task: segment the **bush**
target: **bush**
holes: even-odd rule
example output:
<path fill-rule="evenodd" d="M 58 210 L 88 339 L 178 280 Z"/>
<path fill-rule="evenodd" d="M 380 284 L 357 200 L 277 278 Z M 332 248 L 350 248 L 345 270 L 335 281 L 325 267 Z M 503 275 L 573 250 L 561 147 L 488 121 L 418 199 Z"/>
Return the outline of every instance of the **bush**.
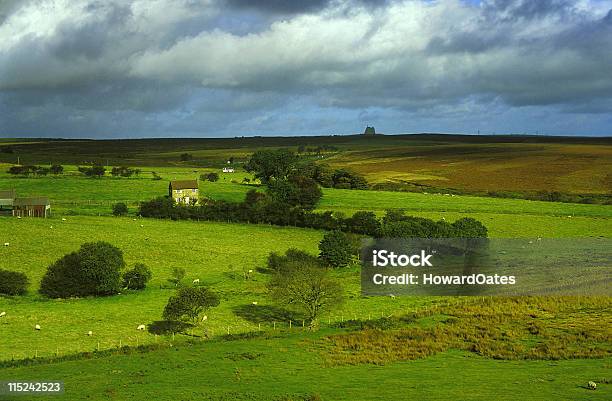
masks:
<path fill-rule="evenodd" d="M 187 321 L 196 322 L 201 313 L 211 307 L 219 306 L 220 301 L 216 293 L 205 287 L 183 287 L 177 290 L 176 295 L 170 297 L 167 304 L 164 309 L 163 314 L 163 318 L 170 321 Z"/>
<path fill-rule="evenodd" d="M 78 171 L 85 175 L 85 176 L 99 178 L 105 175 L 106 168 L 100 165 L 95 165 L 91 167 L 86 167 L 80 166 L 78 167 Z"/>
<path fill-rule="evenodd" d="M 193 155 L 189 153 L 182 153 L 180 156 L 180 160 L 183 161 L 189 161 L 193 159 Z"/>
<path fill-rule="evenodd" d="M 0 269 L 0 294 L 9 295 L 23 295 L 26 293 L 29 282 L 28 278 L 24 273 L 11 271 Z"/>
<path fill-rule="evenodd" d="M 344 232 L 338 231 L 332 231 L 324 235 L 319 244 L 319 248 L 320 252 L 319 256 L 322 261 L 326 264 L 333 267 L 340 267 L 348 265 L 351 259 L 353 249 L 353 245 L 349 237 Z"/>
<path fill-rule="evenodd" d="M 52 298 L 64 298 L 78 296 L 100 296 L 116 294 L 120 290 L 121 278 L 121 271 L 125 265 L 122 251 L 116 247 L 106 242 L 84 243 L 79 250 L 66 255 L 49 266 L 41 282 L 40 293 Z"/>
<path fill-rule="evenodd" d="M 201 174 L 200 177 L 201 180 L 206 181 L 215 182 L 219 180 L 219 174 L 215 172 L 211 172 L 206 174 Z"/>
<path fill-rule="evenodd" d="M 122 216 L 127 214 L 128 212 L 128 208 L 126 204 L 122 202 L 117 202 L 119 203 L 114 204 L 112 210 L 113 215 L 118 216 Z"/>
<path fill-rule="evenodd" d="M 141 263 L 137 263 L 134 268 L 123 273 L 123 287 L 129 289 L 136 290 L 140 290 L 145 288 L 147 283 L 152 277 L 152 273 L 149 268 L 145 265 Z"/>
<path fill-rule="evenodd" d="M 267 267 L 270 271 L 277 272 L 282 272 L 305 265 L 317 266 L 321 266 L 320 260 L 316 257 L 304 251 L 293 248 L 286 251 L 285 255 L 280 255 L 275 252 L 270 253 L 267 260 Z"/>
<path fill-rule="evenodd" d="M 453 228 L 456 230 L 459 237 L 468 238 L 486 238 L 488 234 L 487 228 L 479 221 L 475 219 L 471 218 L 462 218 L 452 223 Z"/>

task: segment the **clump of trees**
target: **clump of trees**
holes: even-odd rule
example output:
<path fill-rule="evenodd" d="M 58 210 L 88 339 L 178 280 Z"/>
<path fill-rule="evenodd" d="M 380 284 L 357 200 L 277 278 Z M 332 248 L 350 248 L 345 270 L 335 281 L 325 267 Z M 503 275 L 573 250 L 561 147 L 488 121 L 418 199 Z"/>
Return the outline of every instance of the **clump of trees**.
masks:
<path fill-rule="evenodd" d="M 213 291 L 206 287 L 180 287 L 175 294 L 169 298 L 162 315 L 165 320 L 172 321 L 186 321 L 193 324 L 197 322 L 200 315 L 209 308 L 218 306 L 220 302 L 219 296 Z"/>
<path fill-rule="evenodd" d="M 78 171 L 88 177 L 99 178 L 105 175 L 106 169 L 104 166 L 98 165 L 95 165 L 91 166 L 80 166 L 78 167 Z"/>
<path fill-rule="evenodd" d="M 64 169 L 65 168 L 61 165 L 57 164 L 54 164 L 50 166 L 50 172 L 55 175 L 59 175 L 63 173 Z"/>
<path fill-rule="evenodd" d="M 112 211 L 113 215 L 118 216 L 123 216 L 127 214 L 128 212 L 128 208 L 126 204 L 122 202 L 118 202 L 113 205 Z"/>
<path fill-rule="evenodd" d="M 5 295 L 23 295 L 27 292 L 27 288 L 29 284 L 29 280 L 25 274 L 21 272 L 12 271 L 0 269 L 0 294 Z"/>
<path fill-rule="evenodd" d="M 182 153 L 180 156 L 180 160 L 183 161 L 189 161 L 193 159 L 193 155 L 189 153 Z"/>
<path fill-rule="evenodd" d="M 140 174 L 141 170 L 139 169 L 133 169 L 125 166 L 121 166 L 119 167 L 113 167 L 111 171 L 111 175 L 114 177 L 125 177 L 127 178 L 133 176 L 131 175 L 136 175 Z"/>
<path fill-rule="evenodd" d="M 42 279 L 40 289 L 41 293 L 51 298 L 58 298 L 113 295 L 119 292 L 121 287 L 121 271 L 125 265 L 122 250 L 108 243 L 100 241 L 83 244 L 78 251 L 69 253 L 50 265 Z"/>
<path fill-rule="evenodd" d="M 205 181 L 215 182 L 219 180 L 219 174 L 215 172 L 209 172 L 211 173 L 201 174 L 200 176 L 200 180 Z"/>
<path fill-rule="evenodd" d="M 123 287 L 127 289 L 136 290 L 140 290 L 144 289 L 152 277 L 152 273 L 146 265 L 142 263 L 138 263 L 130 270 L 125 271 L 122 276 L 123 282 Z"/>

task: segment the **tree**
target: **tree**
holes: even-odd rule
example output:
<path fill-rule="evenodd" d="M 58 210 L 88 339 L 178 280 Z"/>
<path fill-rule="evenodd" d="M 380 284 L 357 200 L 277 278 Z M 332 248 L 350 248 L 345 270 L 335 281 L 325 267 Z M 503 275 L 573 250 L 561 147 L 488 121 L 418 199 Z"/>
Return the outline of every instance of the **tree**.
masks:
<path fill-rule="evenodd" d="M 336 230 L 326 233 L 319 244 L 319 248 L 320 252 L 319 257 L 324 263 L 332 267 L 342 267 L 348 265 L 351 259 L 353 249 L 353 245 L 349 237 L 345 233 Z"/>
<path fill-rule="evenodd" d="M 205 287 L 182 287 L 178 289 L 176 294 L 170 297 L 163 311 L 163 317 L 165 320 L 176 321 L 187 320 L 196 323 L 200 314 L 209 308 L 218 306 L 220 302 L 219 298 L 215 292 Z"/>
<path fill-rule="evenodd" d="M 0 269 L 0 294 L 7 295 L 23 295 L 27 292 L 27 288 L 29 284 L 29 281 L 27 277 L 24 273 Z"/>
<path fill-rule="evenodd" d="M 63 174 L 64 168 L 62 165 L 57 164 L 53 164 L 50 168 L 50 172 L 55 175 Z"/>
<path fill-rule="evenodd" d="M 78 167 L 78 171 L 89 177 L 94 177 L 98 178 L 104 176 L 105 172 L 106 172 L 106 168 L 100 165 L 95 165 L 91 167 L 81 167 L 83 166 Z"/>
<path fill-rule="evenodd" d="M 205 180 L 212 182 L 215 182 L 219 180 L 219 174 L 215 172 L 209 172 L 211 173 L 203 174 L 200 177 L 200 179 Z"/>
<path fill-rule="evenodd" d="M 268 184 L 268 192 L 273 200 L 293 206 L 298 206 L 309 211 L 314 208 L 322 196 L 322 192 L 316 182 L 310 178 L 302 176 L 291 176 L 289 179 L 275 180 Z"/>
<path fill-rule="evenodd" d="M 140 290 L 145 288 L 147 283 L 152 277 L 152 273 L 148 267 L 142 263 L 136 263 L 134 268 L 123 273 L 123 287 L 129 289 L 136 290 Z"/>
<path fill-rule="evenodd" d="M 320 260 L 316 257 L 304 251 L 293 248 L 288 249 L 284 255 L 280 255 L 275 252 L 270 253 L 267 260 L 267 268 L 272 272 L 276 272 L 276 273 L 288 271 L 293 269 L 300 268 L 305 265 L 319 267 L 323 267 Z"/>
<path fill-rule="evenodd" d="M 128 208 L 126 204 L 122 202 L 118 202 L 113 205 L 112 211 L 113 215 L 118 216 L 122 216 L 127 214 L 128 212 Z"/>
<path fill-rule="evenodd" d="M 281 271 L 274 276 L 268 285 L 269 293 L 274 301 L 304 313 L 309 321 L 309 326 L 312 330 L 318 326 L 318 319 L 323 312 L 332 310 L 342 304 L 344 299 L 342 286 L 329 276 L 329 270 L 313 264 L 305 263 L 300 266 L 292 269 Z"/>
<path fill-rule="evenodd" d="M 189 153 L 182 153 L 180 156 L 180 160 L 183 161 L 189 161 L 193 159 L 193 155 Z"/>
<path fill-rule="evenodd" d="M 455 230 L 458 237 L 469 238 L 486 238 L 488 234 L 487 228 L 479 221 L 472 218 L 467 217 L 456 220 L 452 225 Z"/>
<path fill-rule="evenodd" d="M 78 251 L 66 255 L 49 266 L 41 282 L 40 293 L 52 298 L 65 298 L 73 296 L 86 296 L 90 295 L 99 296 L 116 294 L 121 289 L 121 271 L 125 265 L 122 250 L 108 243 L 99 241 L 83 244 Z"/>
<path fill-rule="evenodd" d="M 346 220 L 346 224 L 351 232 L 373 236 L 377 236 L 379 232 L 380 228 L 380 224 L 374 212 L 358 211 L 351 217 Z"/>
<path fill-rule="evenodd" d="M 274 180 L 286 180 L 294 168 L 299 158 L 294 153 L 287 149 L 278 149 L 276 150 L 263 150 L 255 152 L 244 166 L 245 170 L 254 174 L 255 178 L 260 180 L 265 185 Z"/>

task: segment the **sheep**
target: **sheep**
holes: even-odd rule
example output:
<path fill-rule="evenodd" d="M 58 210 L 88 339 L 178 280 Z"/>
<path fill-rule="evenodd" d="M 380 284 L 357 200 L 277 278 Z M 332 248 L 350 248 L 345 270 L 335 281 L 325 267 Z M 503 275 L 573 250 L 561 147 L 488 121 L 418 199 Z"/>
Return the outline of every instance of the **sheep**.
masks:
<path fill-rule="evenodd" d="M 68 220 L 65 218 L 60 219 L 63 221 L 64 221 Z"/>
<path fill-rule="evenodd" d="M 539 237 L 538 236 L 537 241 L 541 241 L 542 239 L 543 238 Z"/>
<path fill-rule="evenodd" d="M 397 297 L 393 294 L 389 294 L 390 298 L 394 299 L 395 298 Z"/>
<path fill-rule="evenodd" d="M 143 223 L 142 225 L 141 223 L 140 227 L 144 227 Z"/>
<path fill-rule="evenodd" d="M 249 269 L 248 272 L 249 273 L 253 273 L 253 269 Z"/>
<path fill-rule="evenodd" d="M 6 314 L 6 312 L 4 311 L 2 312 L 0 312 L 0 317 L 4 317 Z"/>
<path fill-rule="evenodd" d="M 144 331 L 146 328 L 144 324 L 140 324 L 139 326 L 138 324 L 137 330 L 142 331 Z"/>
<path fill-rule="evenodd" d="M 38 324 L 36 324 L 34 328 L 35 328 L 35 330 L 39 331 L 41 330 L 41 326 Z"/>
<path fill-rule="evenodd" d="M 90 330 L 91 331 L 88 331 L 87 335 L 90 336 L 94 335 L 92 334 L 94 333 Z"/>
<path fill-rule="evenodd" d="M 192 284 L 198 284 L 200 283 L 200 279 L 198 278 L 199 279 L 194 279 L 192 282 Z"/>
<path fill-rule="evenodd" d="M 591 390 L 596 390 L 597 386 L 597 384 L 595 382 L 591 381 L 589 381 L 587 385 L 587 388 Z"/>
<path fill-rule="evenodd" d="M 202 321 L 206 321 L 208 319 L 207 315 L 205 315 L 202 317 Z"/>
<path fill-rule="evenodd" d="M 53 229 L 53 226 L 48 227 L 51 229 Z"/>
<path fill-rule="evenodd" d="M 258 302 L 257 301 L 253 301 L 252 304 L 253 305 L 258 305 Z"/>
<path fill-rule="evenodd" d="M 17 219 L 21 219 L 21 216 L 17 216 Z"/>
<path fill-rule="evenodd" d="M 6 247 L 7 247 L 11 244 L 9 242 L 5 242 L 4 245 Z"/>

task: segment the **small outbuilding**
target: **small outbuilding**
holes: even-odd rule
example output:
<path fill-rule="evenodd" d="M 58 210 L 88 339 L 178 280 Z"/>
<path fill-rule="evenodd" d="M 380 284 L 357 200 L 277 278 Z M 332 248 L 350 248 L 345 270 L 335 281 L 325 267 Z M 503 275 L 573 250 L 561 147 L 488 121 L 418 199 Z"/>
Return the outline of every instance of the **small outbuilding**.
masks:
<path fill-rule="evenodd" d="M 44 197 L 18 197 L 14 198 L 13 205 L 13 216 L 26 217 L 41 217 L 45 218 L 50 216 L 50 203 L 48 198 Z"/>

